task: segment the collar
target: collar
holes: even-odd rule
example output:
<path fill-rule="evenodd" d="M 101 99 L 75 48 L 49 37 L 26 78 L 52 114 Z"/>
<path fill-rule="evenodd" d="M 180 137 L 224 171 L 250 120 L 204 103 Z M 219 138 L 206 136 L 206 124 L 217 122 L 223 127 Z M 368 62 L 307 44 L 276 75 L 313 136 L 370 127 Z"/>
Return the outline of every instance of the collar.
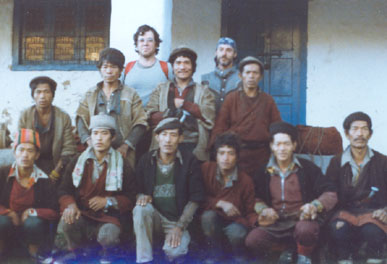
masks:
<path fill-rule="evenodd" d="M 229 176 L 230 180 L 224 185 L 224 188 L 228 188 L 233 186 L 233 182 L 237 181 L 238 179 L 238 170 L 236 165 L 232 172 Z M 221 174 L 221 172 L 218 166 L 217 167 L 216 174 L 216 178 L 219 182 L 223 184 L 224 183 L 223 178 Z"/>
<path fill-rule="evenodd" d="M 93 149 L 87 153 L 86 160 L 91 159 L 97 162 L 98 164 L 98 161 Z M 113 148 L 111 146 L 108 151 L 107 155 L 104 156 L 102 163 L 105 162 L 108 164 L 109 164 L 110 157 L 112 153 Z"/>
<path fill-rule="evenodd" d="M 187 86 L 185 87 L 183 87 L 185 88 L 181 90 L 177 84 L 175 77 L 172 82 L 170 83 L 174 85 L 174 88 L 177 88 L 180 92 L 180 90 L 183 91 L 187 88 L 193 87 L 195 84 L 195 82 L 194 82 L 192 77 L 191 79 Z"/>
<path fill-rule="evenodd" d="M 102 90 L 103 86 L 103 81 L 101 81 L 97 83 L 97 90 Z M 118 80 L 119 84 L 117 90 L 121 90 L 123 89 L 123 85 L 120 80 Z"/>
<path fill-rule="evenodd" d="M 276 161 L 274 154 L 271 154 L 269 161 L 266 167 L 266 170 L 272 175 L 276 174 L 280 175 L 281 170 L 280 169 Z M 296 168 L 302 168 L 302 166 L 297 157 L 293 153 L 293 157 L 291 163 L 290 163 L 288 168 L 288 172 L 292 172 L 296 170 L 298 169 Z"/>
<path fill-rule="evenodd" d="M 215 74 L 222 78 L 226 78 L 233 73 L 237 71 L 236 66 L 234 65 L 230 68 L 225 70 L 221 70 L 217 67 L 215 67 Z"/>
<path fill-rule="evenodd" d="M 351 148 L 352 147 L 348 146 L 347 147 L 343 153 L 341 159 L 341 167 L 342 167 L 348 163 L 351 164 L 352 161 L 355 165 L 356 164 L 352 157 Z M 367 151 L 363 161 L 363 166 L 369 162 L 370 160 L 374 155 L 374 153 L 372 149 L 367 146 Z"/>
<path fill-rule="evenodd" d="M 152 161 L 151 159 L 152 166 L 154 161 L 157 163 L 158 156 L 159 150 L 159 149 L 155 150 L 152 154 Z M 183 162 L 183 158 L 180 151 L 181 150 L 177 150 L 175 158 L 175 160 L 177 159 L 180 163 L 182 166 Z"/>
<path fill-rule="evenodd" d="M 40 179 L 48 179 L 49 177 L 39 168 L 34 164 L 33 166 L 33 170 L 30 176 L 30 180 L 28 188 L 29 188 L 33 185 Z M 7 180 L 7 181 L 14 176 L 19 183 L 19 178 L 17 166 L 15 161 L 11 167 Z"/>

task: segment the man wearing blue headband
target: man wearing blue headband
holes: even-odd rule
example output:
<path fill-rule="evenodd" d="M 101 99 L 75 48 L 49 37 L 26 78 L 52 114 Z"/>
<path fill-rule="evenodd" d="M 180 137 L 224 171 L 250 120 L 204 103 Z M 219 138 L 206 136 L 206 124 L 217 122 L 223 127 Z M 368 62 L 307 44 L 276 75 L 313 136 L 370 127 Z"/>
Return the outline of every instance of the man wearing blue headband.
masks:
<path fill-rule="evenodd" d="M 214 93 L 216 101 L 216 112 L 217 114 L 228 92 L 235 89 L 240 81 L 235 63 L 237 55 L 237 50 L 235 41 L 233 39 L 226 37 L 221 37 L 218 42 L 215 53 L 215 58 L 214 58 L 216 65 L 215 70 L 209 73 L 202 75 L 202 84 L 207 84 L 212 92 Z"/>

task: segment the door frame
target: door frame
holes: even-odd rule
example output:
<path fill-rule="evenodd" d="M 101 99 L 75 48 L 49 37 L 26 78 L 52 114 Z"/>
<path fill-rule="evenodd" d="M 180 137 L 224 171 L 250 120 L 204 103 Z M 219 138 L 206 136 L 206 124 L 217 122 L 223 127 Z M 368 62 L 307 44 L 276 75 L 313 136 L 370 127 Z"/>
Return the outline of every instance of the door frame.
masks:
<path fill-rule="evenodd" d="M 300 87 L 298 102 L 299 107 L 298 116 L 299 124 L 306 125 L 306 108 L 307 99 L 306 101 L 307 91 L 307 32 L 308 10 L 308 0 L 257 0 L 258 1 L 262 1 L 270 4 L 270 2 L 291 2 L 292 4 L 296 1 L 300 8 L 299 11 L 301 15 L 300 31 L 301 37 L 300 35 L 301 47 L 300 54 L 299 56 L 300 64 L 299 89 Z M 228 7 L 231 1 L 241 1 L 239 0 L 222 0 L 221 13 L 221 36 L 224 37 L 228 36 L 228 26 L 231 20 L 232 14 L 229 13 L 230 9 Z"/>

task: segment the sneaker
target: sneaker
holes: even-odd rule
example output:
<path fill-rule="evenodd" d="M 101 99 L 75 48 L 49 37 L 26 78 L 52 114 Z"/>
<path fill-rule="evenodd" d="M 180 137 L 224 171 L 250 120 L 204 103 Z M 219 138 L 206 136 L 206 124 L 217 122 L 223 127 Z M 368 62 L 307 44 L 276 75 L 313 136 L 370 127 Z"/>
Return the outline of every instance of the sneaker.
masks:
<path fill-rule="evenodd" d="M 310 264 L 312 263 L 310 258 L 303 255 L 298 255 L 297 264 Z"/>
<path fill-rule="evenodd" d="M 290 264 L 294 262 L 294 258 L 295 252 L 292 250 L 287 250 L 283 252 L 282 252 L 279 258 L 278 263 L 279 264 Z"/>
<path fill-rule="evenodd" d="M 383 259 L 376 259 L 371 258 L 367 259 L 366 263 L 369 264 L 381 264 L 383 263 Z"/>

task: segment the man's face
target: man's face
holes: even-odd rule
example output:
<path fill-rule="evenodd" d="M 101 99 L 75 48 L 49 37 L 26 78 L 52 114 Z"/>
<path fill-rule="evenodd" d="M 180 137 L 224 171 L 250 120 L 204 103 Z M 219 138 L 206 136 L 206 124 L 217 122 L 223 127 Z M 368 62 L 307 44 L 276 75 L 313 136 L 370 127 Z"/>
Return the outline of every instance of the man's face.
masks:
<path fill-rule="evenodd" d="M 283 133 L 278 133 L 274 135 L 273 140 L 270 144 L 271 149 L 278 163 L 279 162 L 285 163 L 291 161 L 294 150 L 295 152 L 296 146 L 296 142 L 292 142 L 290 135 Z"/>
<path fill-rule="evenodd" d="M 34 91 L 33 96 L 35 103 L 38 108 L 46 108 L 51 106 L 53 99 L 53 94 L 50 88 L 49 84 L 45 83 L 41 83 L 43 84 L 38 84 Z"/>
<path fill-rule="evenodd" d="M 229 171 L 234 169 L 236 165 L 237 161 L 237 154 L 234 148 L 225 145 L 218 148 L 216 157 L 217 163 L 217 164 L 222 171 Z"/>
<path fill-rule="evenodd" d="M 351 147 L 354 148 L 362 149 L 366 147 L 367 147 L 368 142 L 371 137 L 371 132 L 366 121 L 355 121 L 353 122 L 352 122 L 350 127 L 348 131 L 346 131 L 346 136 L 347 138 L 350 142 Z"/>
<path fill-rule="evenodd" d="M 17 166 L 20 168 L 25 168 L 23 169 L 32 168 L 34 164 L 34 163 L 38 158 L 39 157 L 39 153 L 34 145 L 30 143 L 20 143 L 16 148 L 14 152 L 14 156 L 16 161 Z"/>
<path fill-rule="evenodd" d="M 193 72 L 191 60 L 187 57 L 180 56 L 176 58 L 173 64 L 173 68 L 174 74 L 176 78 L 184 81 L 191 79 Z"/>
<path fill-rule="evenodd" d="M 104 82 L 107 83 L 112 83 L 116 82 L 119 78 L 121 74 L 122 70 L 118 66 L 106 61 L 101 65 L 100 72 Z"/>
<path fill-rule="evenodd" d="M 215 53 L 217 64 L 220 69 L 226 69 L 232 66 L 233 64 L 234 59 L 236 58 L 237 54 L 234 50 L 232 46 L 225 44 L 220 44 L 217 48 Z"/>
<path fill-rule="evenodd" d="M 91 137 L 92 145 L 95 151 L 101 152 L 105 152 L 106 151 L 110 148 L 112 140 L 112 136 L 110 131 L 108 129 L 104 128 L 94 128 L 91 133 Z"/>
<path fill-rule="evenodd" d="M 242 74 L 239 74 L 239 75 L 242 80 L 244 90 L 245 89 L 256 89 L 258 88 L 258 84 L 261 79 L 260 67 L 258 64 L 252 63 L 244 66 Z"/>
<path fill-rule="evenodd" d="M 177 151 L 178 145 L 178 144 L 182 142 L 183 138 L 183 136 L 179 134 L 179 130 L 177 129 L 168 129 L 161 131 L 156 137 L 157 142 L 158 140 L 160 152 L 166 154 L 173 154 Z"/>
<path fill-rule="evenodd" d="M 156 53 L 156 43 L 154 38 L 154 34 L 152 31 L 148 31 L 141 35 L 139 36 L 137 40 L 136 47 L 137 45 L 138 52 L 140 55 L 141 56 L 147 58 L 154 56 Z"/>

